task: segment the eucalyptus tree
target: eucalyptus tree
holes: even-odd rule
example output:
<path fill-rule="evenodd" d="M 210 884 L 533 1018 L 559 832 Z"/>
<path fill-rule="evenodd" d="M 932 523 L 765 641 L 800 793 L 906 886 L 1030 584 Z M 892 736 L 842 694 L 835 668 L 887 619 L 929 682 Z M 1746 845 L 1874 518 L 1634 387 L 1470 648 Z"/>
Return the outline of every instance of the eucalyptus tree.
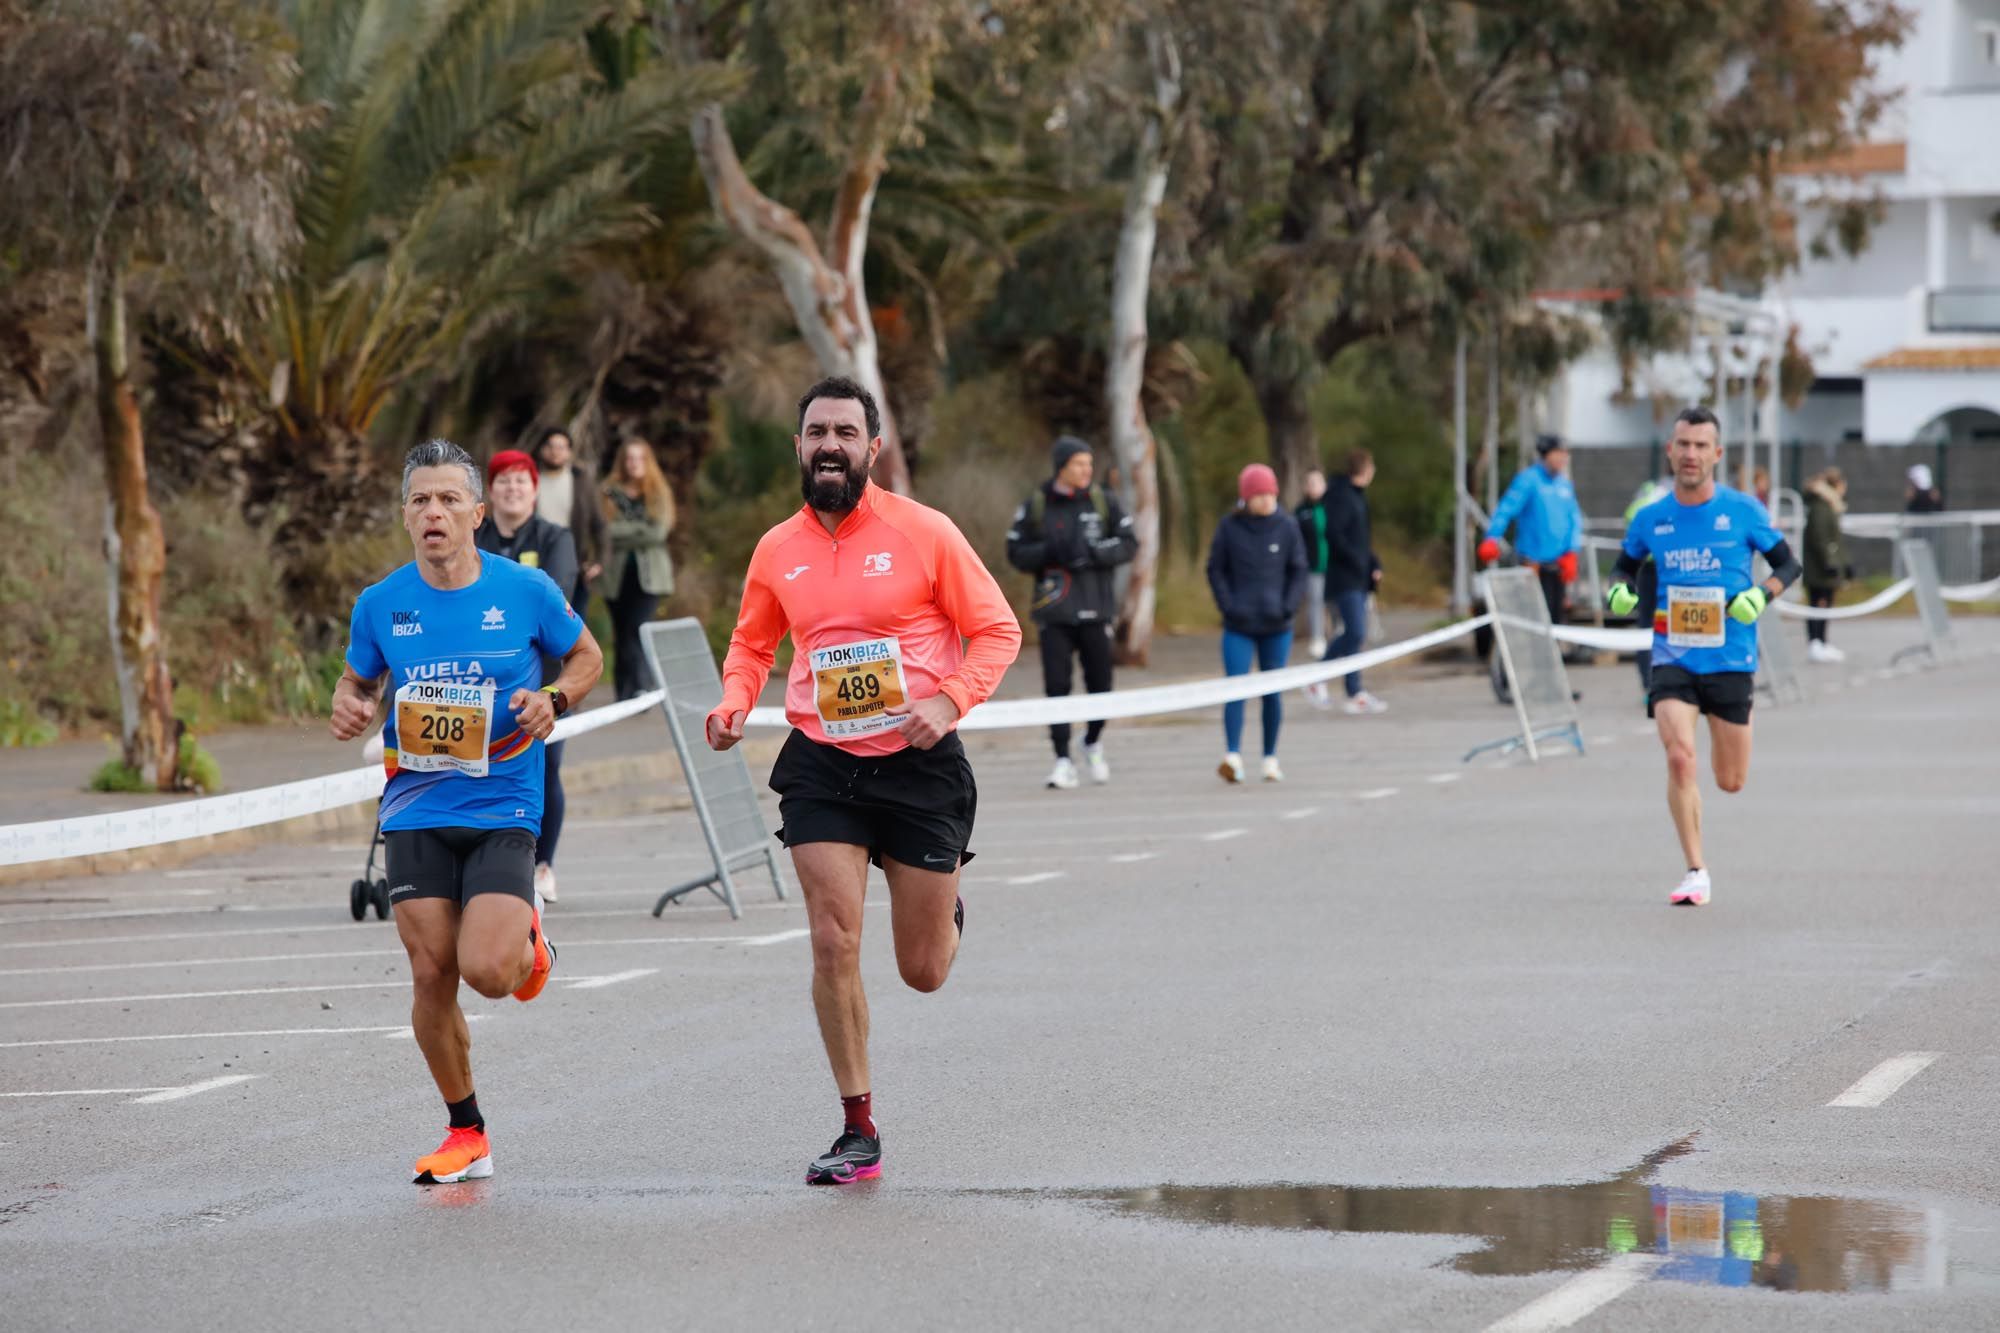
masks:
<path fill-rule="evenodd" d="M 108 614 L 120 705 L 123 762 L 164 789 L 177 786 L 179 749 L 161 599 L 166 565 L 166 536 L 149 492 L 145 425 L 134 383 L 129 306 L 135 286 L 197 327 L 225 333 L 235 327 L 296 238 L 291 206 L 294 138 L 307 117 L 289 96 L 294 68 L 261 6 L 246 4 L 165 5 L 145 0 L 0 0 L 0 249 L 17 272 L 46 267 L 68 271 L 83 285 L 107 488 Z"/>

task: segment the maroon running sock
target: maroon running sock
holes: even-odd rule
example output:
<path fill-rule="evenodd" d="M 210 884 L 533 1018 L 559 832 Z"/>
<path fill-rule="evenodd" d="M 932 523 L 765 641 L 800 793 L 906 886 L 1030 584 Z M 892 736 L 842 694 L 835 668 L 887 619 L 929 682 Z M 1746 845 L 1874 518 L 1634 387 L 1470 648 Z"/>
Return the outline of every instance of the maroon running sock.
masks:
<path fill-rule="evenodd" d="M 872 1117 L 872 1093 L 865 1093 L 854 1096 L 842 1098 L 846 1129 L 871 1138 L 878 1137 L 877 1129 Z"/>

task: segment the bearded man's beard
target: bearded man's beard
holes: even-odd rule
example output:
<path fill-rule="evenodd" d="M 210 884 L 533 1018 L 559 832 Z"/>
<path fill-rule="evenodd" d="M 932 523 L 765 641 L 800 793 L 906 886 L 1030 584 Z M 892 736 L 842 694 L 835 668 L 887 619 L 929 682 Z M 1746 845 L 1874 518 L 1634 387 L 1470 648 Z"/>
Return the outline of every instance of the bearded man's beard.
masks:
<path fill-rule="evenodd" d="M 868 481 L 866 466 L 851 466 L 844 450 L 822 450 L 808 462 L 801 462 L 802 492 L 806 503 L 816 511 L 827 513 L 847 513 L 857 506 Z M 837 464 L 839 472 L 835 472 L 822 464 Z"/>

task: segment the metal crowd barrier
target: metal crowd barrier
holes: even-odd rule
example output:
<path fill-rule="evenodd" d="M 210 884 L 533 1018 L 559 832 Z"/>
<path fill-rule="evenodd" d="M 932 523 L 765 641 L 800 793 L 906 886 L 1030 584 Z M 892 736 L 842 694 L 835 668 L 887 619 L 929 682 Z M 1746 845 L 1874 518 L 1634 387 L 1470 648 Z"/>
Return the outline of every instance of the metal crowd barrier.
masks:
<path fill-rule="evenodd" d="M 702 623 L 692 617 L 646 624 L 642 630 L 642 647 L 663 695 L 661 706 L 713 864 L 711 874 L 666 890 L 656 902 L 652 913 L 657 918 L 671 901 L 706 887 L 727 906 L 733 919 L 741 917 L 733 876 L 760 863 L 768 869 L 778 898 L 785 899 L 785 882 L 771 835 L 764 823 L 753 780 L 740 747 L 719 753 L 708 746 L 705 730 L 707 716 L 722 700 L 722 683 Z"/>
<path fill-rule="evenodd" d="M 1516 734 L 1473 747 L 1464 757 L 1467 762 L 1483 752 L 1525 749 L 1531 761 L 1539 762 L 1541 741 L 1567 738 L 1580 755 L 1584 752 L 1579 713 L 1562 658 L 1561 646 L 1550 633 L 1552 623 L 1536 573 L 1520 567 L 1493 570 L 1482 575 L 1486 604 L 1493 617 L 1494 650 L 1500 659 L 1519 726 Z"/>

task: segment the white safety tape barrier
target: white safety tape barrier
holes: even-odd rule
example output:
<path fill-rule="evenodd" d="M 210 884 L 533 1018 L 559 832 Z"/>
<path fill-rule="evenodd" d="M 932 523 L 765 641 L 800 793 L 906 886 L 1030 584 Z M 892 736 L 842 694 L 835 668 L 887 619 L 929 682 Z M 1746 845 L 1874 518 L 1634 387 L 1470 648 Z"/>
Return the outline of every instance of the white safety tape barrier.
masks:
<path fill-rule="evenodd" d="M 1774 604 L 1779 613 L 1791 619 L 1825 621 L 1859 618 L 1878 613 L 1910 593 L 1915 584 L 1907 578 L 1895 583 L 1866 601 L 1851 606 L 1825 609 L 1784 601 Z M 1652 631 L 1646 628 L 1608 629 L 1583 626 L 1553 626 L 1547 631 L 1554 639 L 1602 651 L 1635 652 L 1651 647 Z M 1948 602 L 1973 603 L 2000 599 L 2000 577 L 1982 584 L 1945 587 L 1939 591 Z M 1522 622 L 1515 627 L 1540 633 L 1540 627 Z"/>
<path fill-rule="evenodd" d="M 1972 585 L 1958 585 L 1941 587 L 1940 593 L 1944 600 L 1961 603 L 1973 603 L 2000 600 L 2000 576 L 1984 583 Z"/>
<path fill-rule="evenodd" d="M 380 797 L 387 776 L 379 763 L 286 784 L 188 801 L 165 803 L 128 811 L 0 826 L 0 865 L 102 854 L 250 828 L 373 800 Z M 552 739 L 560 740 L 606 726 L 657 707 L 662 697 L 658 690 L 626 701 L 560 719 Z M 367 748 L 378 760 L 382 745 L 378 735 Z"/>
<path fill-rule="evenodd" d="M 1654 634 L 1650 628 L 1615 629 L 1584 626 L 1557 625 L 1546 627 L 1546 632 L 1554 639 L 1600 651 L 1633 652 L 1650 648 Z M 1508 620 L 1509 627 L 1537 633 L 1544 632 L 1544 627 L 1536 623 Z"/>
<path fill-rule="evenodd" d="M 972 709 L 958 724 L 958 730 L 971 731 L 1045 726 L 1053 723 L 1109 720 L 1190 710 L 1287 691 L 1364 670 L 1441 645 L 1490 624 L 1490 617 L 1483 614 L 1401 642 L 1337 659 L 1248 674 L 1094 694 L 986 702 Z M 747 715 L 747 726 L 774 727 L 789 725 L 782 707 L 759 707 Z"/>
<path fill-rule="evenodd" d="M 1781 614 L 1793 619 L 1827 621 L 1857 618 L 1877 613 L 1904 597 L 1914 588 L 1914 581 L 1904 578 L 1886 588 L 1880 593 L 1864 602 L 1847 607 L 1817 608 L 1806 605 L 1781 601 L 1776 606 Z"/>
<path fill-rule="evenodd" d="M 1790 619 L 1824 621 L 1853 619 L 1878 613 L 1908 595 L 1914 586 L 1910 579 L 1902 579 L 1864 602 L 1852 606 L 1824 609 L 1781 600 L 1774 605 L 1777 612 Z M 1610 629 L 1581 626 L 1553 626 L 1548 632 L 1554 639 L 1601 651 L 1628 652 L 1640 651 L 1650 646 L 1653 632 L 1647 628 Z M 1939 591 L 1948 602 L 1975 603 L 2000 599 L 2000 577 L 1982 584 L 1945 587 Z M 1539 632 L 1539 627 L 1524 623 L 1517 627 Z"/>
<path fill-rule="evenodd" d="M 103 854 L 258 826 L 378 799 L 386 779 L 379 764 L 266 788 L 115 813 L 0 826 L 0 865 Z M 1184 710 L 1290 690 L 1414 654 L 1468 634 L 1490 622 L 1482 615 L 1409 640 L 1335 660 L 1252 674 L 1093 695 L 991 702 L 976 708 L 958 724 L 962 730 L 1041 726 L 1055 722 L 1121 718 Z M 659 707 L 663 694 L 655 690 L 622 702 L 559 720 L 552 739 L 563 740 Z M 755 726 L 788 726 L 781 708 L 757 708 L 747 720 Z M 370 748 L 379 756 L 379 736 Z"/>
<path fill-rule="evenodd" d="M 100 854 L 250 828 L 379 798 L 386 777 L 378 762 L 364 767 L 266 788 L 115 813 L 0 826 L 0 866 Z M 987 702 L 960 720 L 959 729 L 969 731 L 1033 727 L 1186 711 L 1293 690 L 1371 668 L 1453 641 L 1493 622 L 1483 614 L 1407 640 L 1338 659 L 1248 674 L 1096 694 Z M 564 740 L 657 708 L 664 696 L 656 689 L 620 703 L 561 718 L 551 739 Z M 1555 639 L 1601 650 L 1631 652 L 1650 647 L 1651 630 L 1558 626 L 1547 630 Z M 1905 595 L 1912 585 L 1906 579 L 1861 605 L 1825 612 L 1780 602 L 1783 614 L 1803 618 L 1844 618 L 1875 613 Z M 1983 584 L 1942 589 L 1947 600 L 1966 602 L 2000 598 L 2000 578 Z M 745 720 L 753 727 L 789 726 L 782 707 L 758 707 Z M 381 743 L 378 735 L 363 752 L 379 758 Z"/>

